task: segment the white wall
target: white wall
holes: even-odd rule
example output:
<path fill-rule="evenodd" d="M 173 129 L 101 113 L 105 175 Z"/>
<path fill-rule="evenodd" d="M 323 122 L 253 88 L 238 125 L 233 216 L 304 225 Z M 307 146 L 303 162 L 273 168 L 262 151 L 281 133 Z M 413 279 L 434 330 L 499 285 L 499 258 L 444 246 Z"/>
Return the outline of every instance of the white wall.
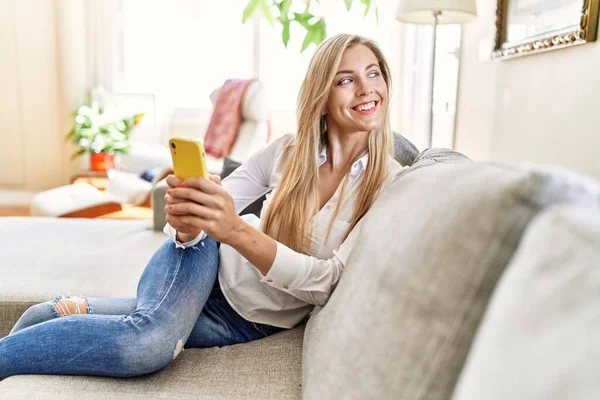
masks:
<path fill-rule="evenodd" d="M 0 65 L 0 78 L 7 91 L 1 90 L 0 101 L 2 113 L 0 120 L 0 157 L 3 168 L 0 169 L 0 185 L 10 187 L 24 189 L 47 188 L 61 184 L 63 175 L 63 154 L 57 114 L 58 100 L 56 38 L 54 0 L 5 0 L 0 3 L 2 39 L 0 50 L 2 61 Z"/>
<path fill-rule="evenodd" d="M 22 134 L 22 125 L 18 81 L 19 73 L 16 60 L 17 52 L 16 9 L 16 1 L 4 1 L 0 3 L 0 185 L 20 186 L 25 180 L 25 165 L 23 161 L 24 145 Z"/>
<path fill-rule="evenodd" d="M 69 128 L 68 115 L 79 101 L 86 88 L 85 51 L 85 13 L 84 2 L 77 0 L 1 0 L 0 5 L 0 189 L 43 190 L 66 183 L 78 164 L 67 161 L 73 149 L 64 143 L 63 138 Z"/>
<path fill-rule="evenodd" d="M 475 159 L 482 160 L 550 163 L 564 166 L 600 178 L 600 161 L 597 156 L 600 145 L 600 90 L 598 70 L 600 63 L 600 42 L 591 43 L 576 47 L 499 62 L 481 62 L 479 55 L 483 43 L 493 38 L 496 0 L 478 0 L 479 19 L 464 27 L 456 134 L 456 149 Z"/>

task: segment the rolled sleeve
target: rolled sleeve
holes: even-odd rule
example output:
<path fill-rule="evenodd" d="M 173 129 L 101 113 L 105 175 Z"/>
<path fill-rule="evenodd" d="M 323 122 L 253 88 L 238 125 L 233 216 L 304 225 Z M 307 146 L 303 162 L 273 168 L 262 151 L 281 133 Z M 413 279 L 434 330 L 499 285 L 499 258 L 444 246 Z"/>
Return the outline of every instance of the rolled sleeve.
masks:
<path fill-rule="evenodd" d="M 175 244 L 177 248 L 187 248 L 195 246 L 197 244 L 207 236 L 203 230 L 199 236 L 192 240 L 187 242 L 179 242 L 176 238 L 176 231 L 171 225 L 167 223 L 163 229 L 163 231 Z"/>
<path fill-rule="evenodd" d="M 277 242 L 277 248 L 275 260 L 267 275 L 262 278 L 261 281 L 279 289 L 292 290 L 299 288 L 299 281 L 304 272 L 307 268 L 305 256 L 294 251 L 281 243 Z"/>
<path fill-rule="evenodd" d="M 323 306 L 327 301 L 339 281 L 346 262 L 356 242 L 362 220 L 355 227 L 347 238 L 338 249 L 333 252 L 333 257 L 325 260 L 299 253 L 278 242 L 277 243 L 277 252 L 272 266 L 266 275 L 261 274 L 261 282 L 288 293 L 308 303 Z"/>

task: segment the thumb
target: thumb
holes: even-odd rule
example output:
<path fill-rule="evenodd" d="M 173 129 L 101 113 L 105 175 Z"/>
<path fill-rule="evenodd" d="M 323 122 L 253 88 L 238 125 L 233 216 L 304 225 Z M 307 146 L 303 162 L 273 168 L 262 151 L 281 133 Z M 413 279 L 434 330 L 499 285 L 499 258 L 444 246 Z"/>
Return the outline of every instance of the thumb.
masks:
<path fill-rule="evenodd" d="M 219 185 L 221 185 L 221 177 L 218 175 L 211 175 L 213 174 L 209 175 L 209 179 L 213 182 Z"/>
<path fill-rule="evenodd" d="M 171 174 L 167 176 L 166 181 L 169 187 L 171 188 L 175 188 L 180 187 L 180 186 L 183 182 L 183 180 Z"/>

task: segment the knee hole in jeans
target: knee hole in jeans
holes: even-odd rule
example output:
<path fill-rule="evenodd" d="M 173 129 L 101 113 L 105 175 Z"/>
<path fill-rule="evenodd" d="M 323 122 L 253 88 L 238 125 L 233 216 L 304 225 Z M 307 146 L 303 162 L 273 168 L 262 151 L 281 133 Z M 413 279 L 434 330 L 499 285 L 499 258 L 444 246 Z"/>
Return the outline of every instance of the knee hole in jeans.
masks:
<path fill-rule="evenodd" d="M 56 317 L 61 317 L 76 314 L 93 314 L 93 310 L 88 301 L 87 297 L 81 296 L 67 296 L 59 295 L 51 302 L 51 306 L 52 310 Z"/>

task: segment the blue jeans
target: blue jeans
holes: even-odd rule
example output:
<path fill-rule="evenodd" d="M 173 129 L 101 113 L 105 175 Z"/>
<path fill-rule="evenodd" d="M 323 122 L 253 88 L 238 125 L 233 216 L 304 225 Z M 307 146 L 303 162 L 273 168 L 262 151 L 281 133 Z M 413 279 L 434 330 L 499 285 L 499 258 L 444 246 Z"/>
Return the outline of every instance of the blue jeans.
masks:
<path fill-rule="evenodd" d="M 26 311 L 8 336 L 0 339 L 0 378 L 21 374 L 49 374 L 96 375 L 118 377 L 134 377 L 162 369 L 174 359 L 183 348 L 223 346 L 256 340 L 284 329 L 247 321 L 232 309 L 222 294 L 217 280 L 218 260 L 218 245 L 212 238 L 206 238 L 195 246 L 187 249 L 179 249 L 168 239 L 151 258 L 138 283 L 136 299 L 87 298 L 89 313 L 59 317 L 54 306 L 57 300 L 36 305 Z"/>

